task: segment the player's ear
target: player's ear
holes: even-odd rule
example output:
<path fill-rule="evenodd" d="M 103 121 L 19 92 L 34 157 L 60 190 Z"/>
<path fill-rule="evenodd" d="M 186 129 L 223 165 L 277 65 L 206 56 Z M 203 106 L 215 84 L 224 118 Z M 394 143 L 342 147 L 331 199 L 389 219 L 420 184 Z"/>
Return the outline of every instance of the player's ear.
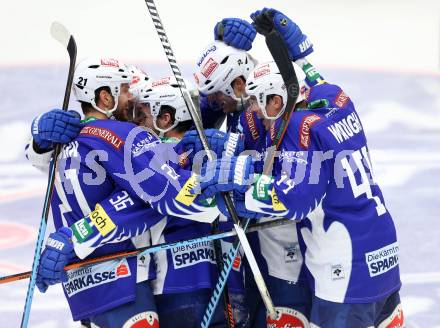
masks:
<path fill-rule="evenodd" d="M 281 110 L 282 106 L 283 106 L 283 102 L 282 97 L 278 95 L 274 95 L 273 99 L 272 97 L 273 104 L 277 110 Z"/>
<path fill-rule="evenodd" d="M 160 122 L 160 127 L 162 128 L 166 128 L 172 125 L 172 119 L 170 113 L 166 112 L 162 114 L 158 117 L 158 118 Z"/>
<path fill-rule="evenodd" d="M 104 105 L 106 107 L 110 108 L 112 107 L 113 97 L 107 90 L 103 89 L 101 90 L 100 90 L 98 95 L 99 99 L 95 102 L 99 105 L 100 103 Z"/>

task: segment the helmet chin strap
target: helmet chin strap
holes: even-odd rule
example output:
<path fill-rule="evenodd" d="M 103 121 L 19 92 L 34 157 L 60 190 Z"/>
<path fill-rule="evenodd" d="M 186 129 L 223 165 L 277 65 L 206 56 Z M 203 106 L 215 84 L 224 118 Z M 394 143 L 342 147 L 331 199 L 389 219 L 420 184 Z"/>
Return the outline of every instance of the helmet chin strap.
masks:
<path fill-rule="evenodd" d="M 281 117 L 285 110 L 285 105 L 283 105 L 283 107 L 276 116 L 268 116 L 266 109 L 267 108 L 262 108 L 262 112 L 264 117 L 269 120 L 273 121 L 279 119 L 277 118 Z"/>
<path fill-rule="evenodd" d="M 164 137 L 164 134 L 175 128 L 178 124 L 179 123 L 176 119 L 174 123 L 174 124 L 169 127 L 165 129 L 159 128 L 157 125 L 157 117 L 153 117 L 153 123 L 154 127 L 158 132 L 159 130 L 159 135 L 161 138 Z"/>

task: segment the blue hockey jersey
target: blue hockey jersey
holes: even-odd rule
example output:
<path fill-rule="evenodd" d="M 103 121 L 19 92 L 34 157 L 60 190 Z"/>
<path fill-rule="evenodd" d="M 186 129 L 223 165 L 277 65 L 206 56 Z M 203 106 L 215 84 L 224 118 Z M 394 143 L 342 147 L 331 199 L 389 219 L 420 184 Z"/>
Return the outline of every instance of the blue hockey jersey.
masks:
<path fill-rule="evenodd" d="M 280 227 L 276 227 L 248 234 L 249 241 L 253 249 L 258 265 L 264 277 L 268 275 L 291 282 L 302 282 L 306 281 L 305 272 L 303 262 L 303 257 L 299 247 L 298 234 L 296 224 Z M 261 154 L 264 150 L 266 145 L 266 131 L 261 119 L 257 117 L 256 113 L 249 110 L 247 110 L 241 114 L 238 130 L 244 135 L 245 147 L 246 150 L 254 150 Z M 255 171 L 262 174 L 263 166 L 263 160 L 257 160 L 255 166 Z M 267 218 L 260 221 L 271 220 Z"/>
<path fill-rule="evenodd" d="M 117 217 L 106 212 L 122 210 L 129 206 L 142 206 L 136 210 L 145 211 L 150 220 L 143 229 L 147 229 L 162 218 L 158 213 L 169 213 L 182 217 L 210 223 L 219 213 L 215 207 L 206 207 L 187 191 L 194 185 L 191 172 L 183 170 L 178 164 L 178 157 L 170 155 L 154 135 L 132 124 L 110 120 L 96 120 L 87 123 L 74 141 L 64 146 L 58 160 L 56 184 L 51 204 L 55 227 L 71 226 L 92 212 L 90 220 L 102 236 L 119 241 L 105 243 L 105 238 L 99 238 L 102 246 L 93 251 L 91 257 L 132 249 L 136 247 L 128 236 L 132 234 L 116 229 Z M 64 291 L 71 307 L 73 318 L 77 320 L 103 312 L 135 298 L 135 287 L 137 271 L 136 258 L 130 258 L 74 270 L 68 272 L 69 281 L 64 284 Z M 124 229 L 138 229 L 137 225 Z M 149 204 L 157 213 L 148 208 Z M 101 202 L 97 206 L 93 212 L 94 205 Z M 128 218 L 122 214 L 119 218 Z"/>
<path fill-rule="evenodd" d="M 312 287 L 317 297 L 334 302 L 347 303 L 361 303 L 372 302 L 382 299 L 400 288 L 398 260 L 398 246 L 394 224 L 390 214 L 385 205 L 381 191 L 374 178 L 366 140 L 361 122 L 351 100 L 339 87 L 329 84 L 322 84 L 311 88 L 307 101 L 311 104 L 318 99 L 330 99 L 331 101 L 314 102 L 315 107 L 293 113 L 273 167 L 273 178 L 267 177 L 260 179 L 255 186 L 246 193 L 246 208 L 271 215 L 281 216 L 301 222 L 300 244 L 303 252 Z M 270 145 L 273 129 L 266 138 L 266 146 Z M 276 122 L 274 129 L 280 124 L 281 119 Z"/>

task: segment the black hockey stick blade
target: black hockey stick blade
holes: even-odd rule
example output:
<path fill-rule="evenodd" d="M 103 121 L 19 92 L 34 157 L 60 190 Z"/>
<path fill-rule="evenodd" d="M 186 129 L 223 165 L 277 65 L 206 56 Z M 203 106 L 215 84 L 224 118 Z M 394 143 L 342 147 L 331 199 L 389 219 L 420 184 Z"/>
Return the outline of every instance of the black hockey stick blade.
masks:
<path fill-rule="evenodd" d="M 76 58 L 77 52 L 77 48 L 76 43 L 74 38 L 64 25 L 56 21 L 52 23 L 50 30 L 52 37 L 63 45 L 67 49 L 69 56 L 70 61 L 69 68 L 68 78 L 67 80 L 62 109 L 67 110 L 69 102 L 70 96 L 70 91 L 72 87 L 73 81 Z"/>

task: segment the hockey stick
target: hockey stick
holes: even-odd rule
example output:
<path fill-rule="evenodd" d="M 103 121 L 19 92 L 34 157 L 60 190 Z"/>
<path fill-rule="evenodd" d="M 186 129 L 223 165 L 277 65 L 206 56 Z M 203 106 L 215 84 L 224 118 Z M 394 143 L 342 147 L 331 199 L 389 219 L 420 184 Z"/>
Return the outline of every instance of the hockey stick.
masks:
<path fill-rule="evenodd" d="M 177 247 L 182 247 L 199 243 L 207 242 L 228 237 L 236 236 L 237 234 L 235 230 L 224 232 L 220 232 L 210 235 L 194 238 L 191 239 L 159 244 L 141 248 L 131 251 L 118 252 L 116 253 L 102 256 L 77 262 L 68 265 L 63 269 L 70 270 L 79 268 L 94 264 L 105 262 L 111 260 L 120 259 L 133 256 L 140 256 L 170 249 Z M 277 227 L 294 223 L 293 221 L 282 219 L 277 219 L 252 225 L 248 228 L 246 232 L 253 232 L 263 230 L 269 228 Z M 2 277 L 0 277 L 0 285 L 29 278 L 31 275 L 31 271 L 27 271 Z"/>
<path fill-rule="evenodd" d="M 181 74 L 176 60 L 162 23 L 155 5 L 154 0 L 145 0 L 148 9 L 168 60 L 169 64 L 178 83 L 181 92 L 189 111 L 203 146 L 207 154 L 208 160 L 213 161 L 212 153 L 210 152 L 209 145 L 204 132 L 200 118 L 192 101 Z M 234 227 L 237 232 L 238 238 L 243 246 L 244 252 L 250 263 L 250 267 L 255 279 L 257 286 L 271 317 L 275 317 L 276 313 L 269 294 L 251 248 L 237 214 L 230 195 L 226 193 L 222 193 L 223 198 L 234 223 Z M 232 315 L 232 308 L 230 303 L 226 300 L 229 311 Z M 229 315 L 229 324 L 231 324 L 231 318 Z M 227 293 L 227 288 L 224 292 Z"/>
<path fill-rule="evenodd" d="M 61 145 L 57 144 L 52 157 L 52 161 L 50 167 L 48 181 L 41 220 L 35 250 L 30 280 L 28 286 L 25 304 L 22 317 L 21 326 L 22 328 L 27 326 L 29 319 L 36 279 L 36 276 L 42 248 L 42 244 L 44 240 L 51 199 L 54 187 L 57 158 L 61 149 Z M 68 30 L 61 24 L 57 22 L 53 22 L 50 29 L 52 37 L 62 44 L 68 51 L 70 62 L 68 75 L 62 109 L 67 110 L 69 102 L 71 89 L 72 85 L 77 52 L 75 40 Z"/>
<path fill-rule="evenodd" d="M 155 4 L 153 0 L 145 0 L 145 2 L 162 45 L 169 63 L 171 69 L 179 85 L 180 90 L 190 114 L 203 145 L 208 154 L 208 159 L 212 161 L 212 156 L 209 151 L 209 147 L 201 125 L 201 120 L 187 89 L 169 41 L 159 15 Z M 232 306 L 230 302 L 229 293 L 227 288 L 224 289 L 223 295 L 225 318 L 227 320 L 229 328 L 234 328 L 234 322 Z M 223 254 L 220 242 L 218 241 L 214 241 L 214 247 L 216 263 L 218 270 L 223 266 Z M 218 228 L 218 218 L 212 225 L 213 230 Z"/>
<path fill-rule="evenodd" d="M 282 117 L 282 121 L 272 142 L 271 146 L 267 151 L 267 155 L 264 166 L 264 174 L 270 174 L 275 156 L 275 152 L 279 147 L 282 141 L 296 103 L 296 100 L 299 94 L 299 86 L 295 71 L 289 57 L 287 49 L 281 36 L 274 27 L 272 19 L 267 12 L 255 17 L 254 22 L 257 32 L 265 36 L 267 46 L 273 57 L 279 69 L 288 92 L 288 97 L 286 105 L 286 109 Z M 233 265 L 233 261 L 237 254 L 240 246 L 240 241 L 236 239 L 233 246 L 230 250 L 224 267 L 210 300 L 201 324 L 201 328 L 207 328 L 211 320 L 221 292 L 225 285 L 225 283 Z M 271 313 L 265 299 L 262 298 L 272 319 L 277 317 L 276 313 Z M 250 266 L 255 259 L 247 258 Z M 245 228 L 249 222 L 248 218 L 244 224 Z"/>

